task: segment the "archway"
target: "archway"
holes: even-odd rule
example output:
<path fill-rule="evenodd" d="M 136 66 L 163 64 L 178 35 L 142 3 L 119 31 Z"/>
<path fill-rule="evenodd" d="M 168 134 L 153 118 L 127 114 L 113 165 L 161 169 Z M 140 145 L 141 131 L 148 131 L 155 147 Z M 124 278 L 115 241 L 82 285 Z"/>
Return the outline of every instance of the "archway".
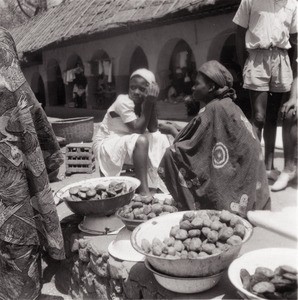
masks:
<path fill-rule="evenodd" d="M 143 50 L 139 45 L 134 51 L 131 57 L 130 61 L 129 74 L 131 74 L 136 70 L 140 68 L 147 68 L 148 70 L 148 61 L 146 56 Z"/>
<path fill-rule="evenodd" d="M 65 89 L 65 87 L 63 79 L 61 70 L 58 62 L 54 59 L 50 59 L 47 64 L 47 73 L 48 83 L 47 81 L 48 88 L 48 92 L 49 102 L 50 106 L 54 106 L 56 105 L 60 106 L 64 106 L 66 102 Z"/>
<path fill-rule="evenodd" d="M 242 88 L 242 70 L 240 65 L 238 61 L 236 50 L 236 34 L 232 33 L 225 40 L 221 49 L 220 56 L 220 61 L 231 73 L 233 77 L 233 88 L 235 89 L 237 96 L 235 102 L 243 111 L 245 115 L 249 118 L 251 117 L 251 109 L 248 91 Z"/>
<path fill-rule="evenodd" d="M 34 73 L 31 83 L 31 88 L 34 93 L 36 98 L 41 104 L 44 109 L 46 105 L 46 100 L 44 83 L 42 78 L 40 74 L 38 73 Z"/>
<path fill-rule="evenodd" d="M 170 102 L 183 102 L 186 96 L 191 96 L 192 92 L 192 87 L 194 83 L 196 75 L 196 64 L 193 52 L 190 46 L 185 40 L 176 38 L 168 41 L 166 43 L 163 47 L 159 55 L 157 69 L 157 74 L 161 89 L 160 98 L 165 99 Z M 194 114 L 194 106 L 190 110 L 190 114 Z"/>
<path fill-rule="evenodd" d="M 87 108 L 86 96 L 87 80 L 84 73 L 84 66 L 82 60 L 78 55 L 74 53 L 74 54 L 70 55 L 67 60 L 66 67 L 67 68 L 66 73 L 66 96 L 67 102 L 70 107 Z"/>
<path fill-rule="evenodd" d="M 95 52 L 89 62 L 90 65 L 91 75 L 88 79 L 88 102 L 92 103 L 92 107 L 99 109 L 106 109 L 112 104 L 116 97 L 115 84 L 115 78 L 113 74 L 113 64 L 112 60 L 106 51 L 100 49 Z"/>
<path fill-rule="evenodd" d="M 130 73 L 131 75 L 131 70 L 142 67 L 148 67 L 148 62 L 146 54 L 144 50 L 139 46 L 134 43 L 134 41 L 128 41 L 126 45 L 122 48 L 121 55 L 119 58 L 118 71 L 118 76 L 116 77 L 116 81 L 117 93 L 127 93 L 128 89 L 129 79 Z"/>

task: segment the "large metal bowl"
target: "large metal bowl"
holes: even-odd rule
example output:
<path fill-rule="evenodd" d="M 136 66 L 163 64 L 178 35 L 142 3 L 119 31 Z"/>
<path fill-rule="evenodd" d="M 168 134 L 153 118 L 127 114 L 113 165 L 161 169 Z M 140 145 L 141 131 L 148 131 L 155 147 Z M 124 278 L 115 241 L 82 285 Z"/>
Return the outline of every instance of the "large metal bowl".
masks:
<path fill-rule="evenodd" d="M 227 269 L 230 264 L 239 254 L 242 244 L 246 242 L 251 237 L 253 229 L 251 224 L 243 218 L 236 216 L 246 228 L 246 232 L 241 245 L 231 247 L 228 251 L 223 252 L 219 254 L 214 254 L 206 257 L 202 257 L 194 259 L 164 258 L 145 253 L 141 246 L 142 239 L 147 239 L 151 244 L 154 237 L 164 240 L 164 238 L 168 237 L 172 226 L 178 225 L 183 216 L 186 211 L 182 211 L 154 218 L 140 225 L 136 228 L 134 230 L 131 237 L 131 242 L 133 246 L 137 251 L 146 256 L 146 258 L 152 267 L 156 270 L 164 274 L 180 277 L 202 277 L 217 274 L 226 269 Z M 220 211 L 210 210 L 206 210 L 208 212 L 219 215 Z"/>
<path fill-rule="evenodd" d="M 128 230 L 132 231 L 138 226 L 146 221 L 144 220 L 128 219 L 121 216 L 121 211 L 123 208 L 122 206 L 118 211 L 117 209 L 116 215 L 125 225 Z M 155 198 L 162 202 L 166 199 L 168 198 L 172 198 L 172 196 L 167 194 L 154 194 L 154 198 Z M 177 207 L 176 210 L 174 211 L 178 211 Z"/>
<path fill-rule="evenodd" d="M 298 253 L 297 249 L 284 248 L 268 248 L 260 249 L 243 254 L 242 256 L 234 260 L 229 267 L 228 272 L 228 276 L 231 282 L 240 294 L 244 295 L 243 299 L 257 299 L 259 300 L 264 299 L 244 289 L 240 275 L 241 269 L 245 269 L 252 275 L 255 271 L 257 267 L 264 267 L 269 269 L 274 270 L 278 267 L 283 265 L 287 265 L 291 266 L 295 269 L 297 269 L 298 263 Z"/>
<path fill-rule="evenodd" d="M 79 215 L 90 216 L 88 215 L 104 216 L 108 216 L 112 215 L 121 207 L 129 203 L 133 197 L 137 188 L 140 184 L 139 180 L 132 177 L 121 176 L 117 177 L 102 177 L 85 180 L 69 185 L 57 192 L 56 196 L 64 200 L 64 201 L 71 211 Z M 108 187 L 108 186 L 111 181 L 123 182 L 127 185 L 129 192 L 125 194 L 105 199 L 96 200 L 78 201 L 71 201 L 65 198 L 69 196 L 69 189 L 72 187 L 81 186 L 93 188 L 98 184 L 102 184 Z"/>
<path fill-rule="evenodd" d="M 152 272 L 156 280 L 160 285 L 169 290 L 178 293 L 182 293 L 189 294 L 202 292 L 212 288 L 217 284 L 223 275 L 224 272 L 219 273 L 214 275 L 202 277 L 179 277 L 166 275 L 157 271 L 153 269 L 149 262 L 145 259 L 145 265 L 148 270 Z"/>

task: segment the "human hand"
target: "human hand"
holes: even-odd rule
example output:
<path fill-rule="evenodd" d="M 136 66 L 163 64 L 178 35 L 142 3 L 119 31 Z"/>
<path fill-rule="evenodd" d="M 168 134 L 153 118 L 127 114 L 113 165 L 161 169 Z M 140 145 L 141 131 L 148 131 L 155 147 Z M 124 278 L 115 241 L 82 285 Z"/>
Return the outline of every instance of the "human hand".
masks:
<path fill-rule="evenodd" d="M 146 99 L 147 101 L 155 103 L 159 94 L 159 90 L 160 92 L 158 85 L 156 83 L 152 83 L 148 86 L 146 94 Z"/>
<path fill-rule="evenodd" d="M 158 124 L 158 128 L 161 133 L 166 134 L 172 134 L 174 129 L 175 129 L 175 128 L 171 122 L 166 122 L 168 123 L 162 123 Z"/>
<path fill-rule="evenodd" d="M 281 112 L 282 119 L 284 119 L 290 110 L 292 109 L 292 112 L 293 116 L 296 115 L 297 111 L 297 100 L 293 98 L 290 98 L 289 100 L 282 105 Z"/>

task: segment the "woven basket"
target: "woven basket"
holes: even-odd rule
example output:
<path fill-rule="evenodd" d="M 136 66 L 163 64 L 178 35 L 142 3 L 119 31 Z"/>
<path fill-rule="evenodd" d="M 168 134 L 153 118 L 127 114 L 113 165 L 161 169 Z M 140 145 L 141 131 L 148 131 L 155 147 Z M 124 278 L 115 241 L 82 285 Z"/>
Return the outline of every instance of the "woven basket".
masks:
<path fill-rule="evenodd" d="M 79 117 L 75 118 L 71 118 L 55 121 L 51 123 L 55 134 L 57 136 L 65 138 L 67 143 L 91 142 L 92 140 L 94 128 L 94 117 Z"/>

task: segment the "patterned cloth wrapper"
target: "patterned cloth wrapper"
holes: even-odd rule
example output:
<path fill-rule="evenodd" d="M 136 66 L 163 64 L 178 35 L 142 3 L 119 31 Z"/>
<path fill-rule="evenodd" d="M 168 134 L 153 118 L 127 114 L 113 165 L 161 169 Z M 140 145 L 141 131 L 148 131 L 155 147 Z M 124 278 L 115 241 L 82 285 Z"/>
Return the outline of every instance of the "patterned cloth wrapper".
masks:
<path fill-rule="evenodd" d="M 248 210 L 270 208 L 270 202 L 268 185 L 265 167 L 260 143 L 249 122 L 239 107 L 233 103 L 229 91 L 220 97 L 208 103 L 188 125 L 179 133 L 172 146 L 168 148 L 159 167 L 159 174 L 164 181 L 170 193 L 178 203 L 181 209 L 213 209 L 220 210 L 225 209 L 245 217 Z"/>
<path fill-rule="evenodd" d="M 64 259 L 64 244 L 60 224 L 48 178 L 48 174 L 58 169 L 64 160 L 53 131 L 41 106 L 36 99 L 20 68 L 14 42 L 9 32 L 0 27 L 0 241 L 15 245 L 38 246 L 46 249 L 51 257 L 55 259 Z M 5 268 L 0 265 L 0 290 L 4 289 L 6 283 L 3 280 L 3 273 L 10 268 Z M 29 265 L 34 256 L 27 256 Z M 1 264 L 5 263 L 2 255 Z M 13 281 L 13 272 L 10 277 Z M 9 264 L 9 256 L 6 263 Z"/>

